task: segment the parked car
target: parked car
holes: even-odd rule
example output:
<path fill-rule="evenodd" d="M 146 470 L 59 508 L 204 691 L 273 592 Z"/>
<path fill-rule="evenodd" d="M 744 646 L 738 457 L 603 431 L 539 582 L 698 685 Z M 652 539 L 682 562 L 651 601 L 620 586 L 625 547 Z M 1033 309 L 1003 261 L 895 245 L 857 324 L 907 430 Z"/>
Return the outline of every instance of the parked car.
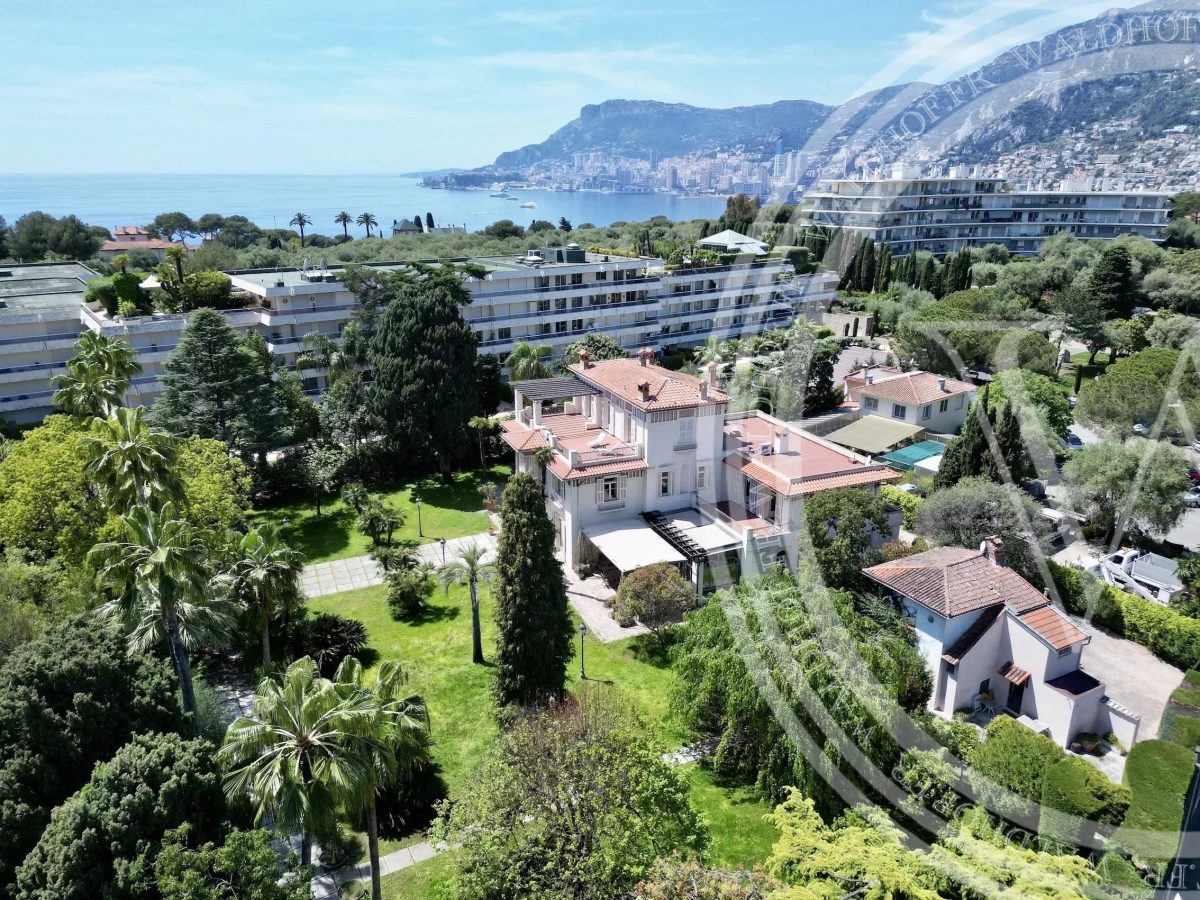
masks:
<path fill-rule="evenodd" d="M 1080 450 L 1084 448 L 1084 444 L 1081 438 L 1073 432 L 1069 432 L 1065 440 L 1066 447 L 1070 450 Z"/>
<path fill-rule="evenodd" d="M 1075 409 L 1078 399 L 1076 395 L 1073 394 L 1068 397 L 1069 409 L 1074 410 Z"/>
<path fill-rule="evenodd" d="M 1188 474 L 1189 479 L 1194 483 L 1200 484 L 1200 467 L 1194 466 L 1189 469 Z"/>
<path fill-rule="evenodd" d="M 1187 507 L 1192 508 L 1200 508 L 1200 484 L 1194 484 L 1184 495 L 1184 502 Z"/>
<path fill-rule="evenodd" d="M 1133 433 L 1140 436 L 1143 436 L 1147 434 L 1149 430 L 1148 426 L 1142 423 L 1138 423 L 1132 426 Z"/>

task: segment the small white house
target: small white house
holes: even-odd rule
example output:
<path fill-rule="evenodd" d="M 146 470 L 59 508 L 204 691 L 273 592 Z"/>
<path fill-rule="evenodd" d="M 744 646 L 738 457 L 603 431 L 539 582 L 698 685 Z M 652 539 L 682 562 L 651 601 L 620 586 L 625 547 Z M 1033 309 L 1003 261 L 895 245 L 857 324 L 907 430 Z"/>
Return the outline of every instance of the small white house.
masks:
<path fill-rule="evenodd" d="M 969 383 L 923 371 L 904 372 L 892 367 L 875 366 L 853 373 L 845 378 L 846 397 L 858 403 L 861 417 L 880 417 L 931 433 L 954 434 L 961 429 L 975 396 L 977 388 Z"/>
<path fill-rule="evenodd" d="M 992 709 L 1008 713 L 1036 731 L 1049 734 L 1065 748 L 1081 733 L 1114 734 L 1128 747 L 1137 738 L 1138 717 L 1106 698 L 1103 684 L 1081 668 L 1082 649 L 1091 639 L 1053 607 L 1045 596 L 1004 563 L 1002 540 L 990 537 L 978 551 L 956 548 L 939 548 L 868 568 L 864 573 L 901 601 L 915 630 L 918 647 L 934 678 L 930 710 L 948 719 L 954 712 Z"/>

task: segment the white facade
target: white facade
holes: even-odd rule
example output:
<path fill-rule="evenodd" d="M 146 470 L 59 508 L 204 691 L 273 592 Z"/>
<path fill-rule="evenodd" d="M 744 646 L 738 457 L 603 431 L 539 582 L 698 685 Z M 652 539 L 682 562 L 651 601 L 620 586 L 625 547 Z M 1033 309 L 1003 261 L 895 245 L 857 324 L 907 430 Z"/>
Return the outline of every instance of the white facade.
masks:
<path fill-rule="evenodd" d="M 1068 182 L 1058 190 L 1016 190 L 1000 178 L 950 177 L 920 177 L 911 172 L 899 172 L 896 178 L 824 180 L 805 195 L 800 210 L 809 224 L 841 228 L 889 245 L 896 257 L 923 250 L 940 256 L 967 248 L 999 243 L 1015 254 L 1035 256 L 1044 240 L 1062 231 L 1084 240 L 1110 239 L 1129 233 L 1157 241 L 1163 240 L 1171 197 L 1170 193 L 1138 191 L 1099 191 Z"/>

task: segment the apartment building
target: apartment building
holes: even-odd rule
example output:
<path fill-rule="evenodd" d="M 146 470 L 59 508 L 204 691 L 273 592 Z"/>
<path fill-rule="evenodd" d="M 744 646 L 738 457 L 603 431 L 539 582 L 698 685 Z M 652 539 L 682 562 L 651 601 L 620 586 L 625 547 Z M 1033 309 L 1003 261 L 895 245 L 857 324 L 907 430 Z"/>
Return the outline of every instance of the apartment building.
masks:
<path fill-rule="evenodd" d="M 799 550 L 803 498 L 821 491 L 854 486 L 872 490 L 899 477 L 899 472 L 808 434 L 760 412 L 729 412 L 730 397 L 715 384 L 715 367 L 710 365 L 701 378 L 654 365 L 654 350 L 643 348 L 636 357 L 572 365 L 568 377 L 514 383 L 516 415 L 504 424 L 504 439 L 515 451 L 515 470 L 532 474 L 545 485 L 548 512 L 555 525 L 558 548 L 569 568 L 601 571 L 613 584 L 638 567 L 663 562 L 674 564 L 703 592 L 736 582 L 742 575 L 762 573 L 779 564 L 793 570 Z M 900 524 L 897 516 L 889 535 L 875 535 L 879 543 L 891 538 Z"/>
<path fill-rule="evenodd" d="M 86 282 L 98 276 L 94 271 L 79 263 L 45 263 L 41 264 L 0 266 L 0 417 L 15 423 L 37 422 L 51 411 L 52 377 L 63 372 L 83 327 L 80 317 Z"/>
<path fill-rule="evenodd" d="M 1108 240 L 1130 233 L 1160 242 L 1164 237 L 1171 195 L 1165 192 L 1121 190 L 1094 190 L 1092 179 L 1067 179 L 1053 189 L 1024 189 L 1015 187 L 1002 178 L 974 176 L 966 167 L 955 167 L 945 175 L 923 176 L 909 167 L 897 166 L 885 177 L 820 181 L 801 201 L 801 214 L 805 224 L 840 228 L 889 246 L 896 257 L 923 250 L 939 256 L 988 244 L 1000 244 L 1014 254 L 1033 256 L 1047 238 L 1064 231 L 1082 240 Z"/>
<path fill-rule="evenodd" d="M 486 276 L 465 281 L 472 297 L 462 315 L 478 336 L 479 352 L 507 356 L 520 341 L 548 348 L 559 357 L 567 345 L 591 333 L 605 334 L 626 348 L 700 345 L 710 336 L 742 337 L 789 325 L 797 315 L 827 310 L 836 295 L 838 276 L 832 272 L 797 277 L 787 260 L 768 260 L 692 269 L 667 270 L 662 259 L 600 255 L 572 246 L 536 250 L 522 256 L 463 259 L 484 268 Z M 353 294 L 340 282 L 338 272 L 323 265 L 290 269 L 229 272 L 234 291 L 246 296 L 246 306 L 225 313 L 234 329 L 259 331 L 280 363 L 293 368 L 306 335 L 317 330 L 335 338 L 351 319 L 358 304 Z M 187 316 L 159 315 L 122 321 L 110 318 L 102 309 L 83 309 L 85 326 L 131 342 L 146 372 L 134 386 L 132 402 L 150 403 L 161 390 L 161 365 L 178 342 Z M 302 372 L 306 390 L 315 395 L 325 387 L 325 372 L 308 368 Z M 405 263 L 374 263 L 367 266 L 382 272 L 403 270 Z"/>

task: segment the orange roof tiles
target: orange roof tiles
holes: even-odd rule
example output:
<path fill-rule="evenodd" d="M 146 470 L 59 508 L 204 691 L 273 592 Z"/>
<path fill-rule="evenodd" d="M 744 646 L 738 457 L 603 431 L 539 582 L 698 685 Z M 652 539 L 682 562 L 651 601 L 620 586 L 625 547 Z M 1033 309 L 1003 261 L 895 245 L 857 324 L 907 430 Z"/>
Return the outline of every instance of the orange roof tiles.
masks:
<path fill-rule="evenodd" d="M 1015 665 L 1010 661 L 1003 664 L 997 673 L 1016 686 L 1024 685 L 1030 679 L 1030 672 L 1022 668 Z"/>
<path fill-rule="evenodd" d="M 548 467 L 556 476 L 566 481 L 574 481 L 616 474 L 627 474 L 645 471 L 648 467 L 644 459 L 630 459 L 590 465 L 583 467 L 571 468 L 568 461 L 557 455 Z"/>
<path fill-rule="evenodd" d="M 1019 620 L 1025 624 L 1057 650 L 1062 650 L 1087 640 L 1087 636 L 1051 606 L 1047 605 L 1018 615 Z"/>
<path fill-rule="evenodd" d="M 945 378 L 929 372 L 911 372 L 876 380 L 870 384 L 862 384 L 859 390 L 861 395 L 885 399 L 902 404 L 923 405 L 942 399 L 964 393 L 972 393 L 977 389 L 974 385 L 951 378 Z M 944 379 L 945 389 L 940 386 Z"/>
<path fill-rule="evenodd" d="M 555 440 L 558 451 L 548 465 L 549 470 L 559 478 L 570 481 L 612 474 L 625 474 L 647 470 L 647 464 L 631 446 L 595 426 L 590 426 L 586 417 L 576 414 L 555 414 L 542 417 L 541 427 L 549 431 Z M 543 432 L 514 419 L 502 422 L 502 438 L 517 452 L 530 452 L 550 445 Z M 573 468 L 570 463 L 571 450 L 577 451 L 577 465 Z"/>
<path fill-rule="evenodd" d="M 977 611 L 1003 602 L 1020 614 L 1046 605 L 1046 598 L 1012 569 L 996 565 L 977 551 L 960 548 L 938 548 L 868 568 L 863 572 L 869 577 L 946 617 L 953 617 Z"/>
<path fill-rule="evenodd" d="M 637 358 L 621 358 L 592 363 L 585 369 L 582 364 L 570 365 L 571 372 L 584 381 L 613 394 L 643 410 L 674 410 L 728 402 L 729 396 L 718 387 L 709 385 L 706 400 L 700 397 L 701 379 L 685 373 L 672 371 L 653 364 L 642 365 Z M 647 399 L 643 400 L 639 384 L 649 384 Z"/>
<path fill-rule="evenodd" d="M 538 431 L 534 430 L 515 420 L 507 420 L 501 423 L 502 433 L 502 439 L 518 452 L 529 452 L 548 445 L 544 438 Z"/>

